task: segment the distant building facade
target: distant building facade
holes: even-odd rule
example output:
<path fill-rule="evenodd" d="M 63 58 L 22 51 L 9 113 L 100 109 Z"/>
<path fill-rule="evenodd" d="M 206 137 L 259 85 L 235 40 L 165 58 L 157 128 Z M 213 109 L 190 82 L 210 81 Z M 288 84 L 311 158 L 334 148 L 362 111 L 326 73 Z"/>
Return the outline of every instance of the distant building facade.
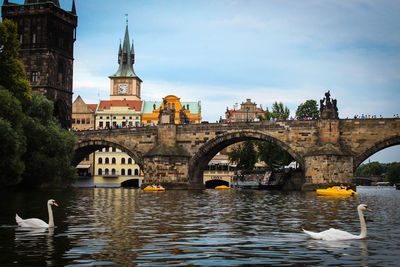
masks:
<path fill-rule="evenodd" d="M 225 113 L 225 117 L 227 122 L 232 122 L 257 121 L 259 115 L 263 115 L 264 111 L 261 106 L 259 107 L 258 108 L 255 102 L 251 102 L 251 99 L 246 99 L 246 102 L 242 102 L 239 109 L 238 104 L 234 105 L 233 109 L 227 109 Z"/>
<path fill-rule="evenodd" d="M 177 124 L 190 123 L 201 123 L 201 102 L 181 102 L 179 98 L 173 95 L 169 95 L 165 97 L 164 96 L 163 101 L 144 101 L 142 112 L 142 122 L 145 126 L 152 125 L 157 125 L 159 122 L 163 113 L 169 113 L 170 115 L 171 121 L 163 123 L 173 123 Z"/>
<path fill-rule="evenodd" d="M 73 103 L 72 108 L 72 131 L 90 130 L 94 130 L 95 120 L 95 113 L 97 108 L 97 104 L 86 104 L 79 95 Z M 93 184 L 92 178 L 95 170 L 94 157 L 95 152 L 89 155 L 77 165 L 79 179 L 78 183 L 83 184 L 88 186 Z"/>
<path fill-rule="evenodd" d="M 95 129 L 127 128 L 137 127 L 141 125 L 141 119 L 142 101 L 128 100 L 102 100 L 99 104 L 96 113 L 96 124 Z"/>
<path fill-rule="evenodd" d="M 58 0 L 25 0 L 24 4 L 17 4 L 4 0 L 2 8 L 2 19 L 9 19 L 16 23 L 21 44 L 20 57 L 33 90 L 39 91 L 49 99 L 54 102 L 56 116 L 60 121 L 63 127 L 67 128 L 71 127 L 72 109 L 73 79 L 73 59 L 74 43 L 76 39 L 77 16 L 74 0 L 72 2 L 72 7 L 71 11 L 66 11 L 61 8 Z"/>

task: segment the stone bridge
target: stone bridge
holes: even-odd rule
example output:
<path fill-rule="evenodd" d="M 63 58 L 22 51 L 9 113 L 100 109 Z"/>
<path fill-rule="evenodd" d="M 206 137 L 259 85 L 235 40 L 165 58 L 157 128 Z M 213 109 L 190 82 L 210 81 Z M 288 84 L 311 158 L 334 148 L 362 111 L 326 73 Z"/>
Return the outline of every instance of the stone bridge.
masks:
<path fill-rule="evenodd" d="M 186 124 L 182 125 L 164 124 L 157 126 L 127 129 L 84 131 L 76 133 L 79 142 L 77 146 L 73 164 L 77 165 L 85 156 L 104 147 L 115 147 L 125 152 L 133 158 L 143 171 L 146 183 L 161 183 L 172 188 L 203 188 L 203 173 L 209 161 L 222 149 L 232 144 L 247 140 L 262 140 L 271 142 L 278 145 L 287 151 L 299 163 L 304 177 L 301 188 L 305 190 L 335 184 L 343 183 L 347 184 L 351 183 L 353 172 L 363 161 L 373 154 L 387 147 L 400 144 L 400 119 L 321 119 L 308 121 L 292 121 L 272 122 L 268 121 L 256 122 L 246 122 L 222 124 Z"/>

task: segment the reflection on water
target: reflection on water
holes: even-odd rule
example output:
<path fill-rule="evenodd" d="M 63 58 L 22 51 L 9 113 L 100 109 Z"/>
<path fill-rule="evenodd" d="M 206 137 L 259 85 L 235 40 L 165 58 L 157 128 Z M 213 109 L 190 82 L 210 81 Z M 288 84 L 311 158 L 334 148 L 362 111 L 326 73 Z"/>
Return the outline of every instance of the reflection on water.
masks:
<path fill-rule="evenodd" d="M 377 265 L 381 266 L 396 265 L 400 258 L 396 252 L 400 244 L 400 231 L 397 226 L 400 216 L 400 209 L 397 204 L 400 199 L 400 191 L 392 190 L 359 189 L 360 196 L 349 198 L 319 198 L 312 192 L 234 191 L 220 191 L 214 190 L 188 191 L 145 192 L 135 189 L 107 189 L 98 188 L 65 192 L 59 191 L 22 193 L 5 196 L 0 208 L 6 211 L 0 218 L 0 264 L 29 265 L 40 263 L 47 266 L 70 265 L 107 265 L 111 264 L 148 266 L 165 265 L 192 265 L 217 266 L 256 264 L 285 265 Z M 368 235 L 367 240 L 355 240 L 330 242 L 310 239 L 300 231 L 304 228 L 313 231 L 322 231 L 332 227 L 357 234 L 361 231 L 356 208 L 359 203 L 367 203 L 374 211 L 371 216 L 375 221 L 367 223 Z M 16 228 L 13 219 L 17 210 L 25 217 L 33 217 L 47 218 L 43 205 L 49 197 L 55 198 L 62 206 L 54 210 L 56 228 L 38 231 Z"/>

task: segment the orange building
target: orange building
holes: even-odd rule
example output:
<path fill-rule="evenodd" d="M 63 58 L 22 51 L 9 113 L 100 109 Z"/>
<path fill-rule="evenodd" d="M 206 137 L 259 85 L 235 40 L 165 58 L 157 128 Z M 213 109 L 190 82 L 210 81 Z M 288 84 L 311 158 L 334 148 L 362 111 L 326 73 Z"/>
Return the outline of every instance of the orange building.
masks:
<path fill-rule="evenodd" d="M 174 124 L 191 123 L 201 123 L 201 102 L 181 102 L 179 98 L 173 95 L 169 95 L 164 97 L 162 102 L 158 101 L 144 101 L 142 109 L 142 123 L 145 125 L 157 125 L 159 121 L 160 112 L 174 112 Z"/>

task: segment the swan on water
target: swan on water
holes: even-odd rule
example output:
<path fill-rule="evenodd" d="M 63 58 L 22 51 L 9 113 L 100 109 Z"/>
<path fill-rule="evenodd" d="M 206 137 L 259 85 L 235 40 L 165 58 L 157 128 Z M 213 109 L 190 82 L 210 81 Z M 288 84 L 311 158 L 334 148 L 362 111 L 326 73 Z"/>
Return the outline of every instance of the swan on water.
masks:
<path fill-rule="evenodd" d="M 303 229 L 303 232 L 310 236 L 311 238 L 316 239 L 328 241 L 346 240 L 357 239 L 362 239 L 366 237 L 367 235 L 367 231 L 365 219 L 363 213 L 364 210 L 371 212 L 372 210 L 368 208 L 366 204 L 360 204 L 357 208 L 360 221 L 361 231 L 360 235 L 354 235 L 344 231 L 332 228 L 328 230 L 321 232 L 318 233 L 309 231 Z"/>
<path fill-rule="evenodd" d="M 16 214 L 16 222 L 20 227 L 39 228 L 49 228 L 54 227 L 54 223 L 53 214 L 51 206 L 53 205 L 58 206 L 58 204 L 53 199 L 49 199 L 47 203 L 49 222 L 48 224 L 42 220 L 37 218 L 23 219 L 18 216 L 18 214 Z"/>

